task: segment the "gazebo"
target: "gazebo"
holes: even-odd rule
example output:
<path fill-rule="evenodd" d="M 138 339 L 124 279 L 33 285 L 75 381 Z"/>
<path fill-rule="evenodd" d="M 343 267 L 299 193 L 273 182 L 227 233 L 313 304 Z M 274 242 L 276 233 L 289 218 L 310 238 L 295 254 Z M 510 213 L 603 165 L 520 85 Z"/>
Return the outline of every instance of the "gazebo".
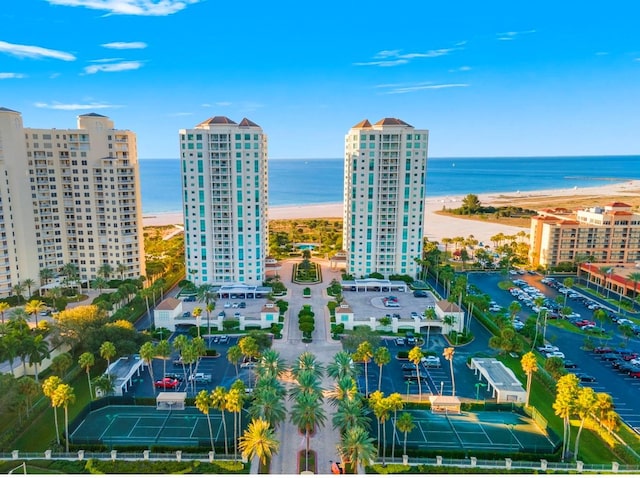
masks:
<path fill-rule="evenodd" d="M 185 410 L 186 395 L 187 396 L 186 392 L 160 392 L 156 399 L 156 410 Z"/>

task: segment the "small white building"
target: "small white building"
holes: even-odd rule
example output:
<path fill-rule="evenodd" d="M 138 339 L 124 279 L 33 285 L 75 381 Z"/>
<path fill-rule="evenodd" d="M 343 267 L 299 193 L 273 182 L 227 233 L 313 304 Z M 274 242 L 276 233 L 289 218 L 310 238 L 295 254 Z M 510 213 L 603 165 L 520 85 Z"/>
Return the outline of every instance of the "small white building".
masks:
<path fill-rule="evenodd" d="M 484 378 L 487 383 L 487 390 L 492 392 L 492 396 L 496 399 L 497 403 L 513 402 L 518 403 L 524 403 L 526 400 L 526 391 L 511 369 L 507 368 L 502 362 L 492 358 L 471 358 L 470 369 L 474 370 L 480 381 Z"/>
<path fill-rule="evenodd" d="M 438 318 L 441 322 L 442 329 L 442 333 L 446 335 L 453 331 L 460 333 L 463 333 L 465 322 L 465 314 L 463 310 L 454 303 L 450 302 L 447 300 L 441 300 L 436 302 L 434 309 Z M 448 325 L 446 319 L 447 315 L 453 318 L 453 323 Z"/>
<path fill-rule="evenodd" d="M 176 319 L 181 318 L 183 311 L 182 301 L 172 297 L 168 297 L 161 302 L 154 310 L 154 326 L 157 328 L 165 328 L 172 332 L 175 331 Z"/>

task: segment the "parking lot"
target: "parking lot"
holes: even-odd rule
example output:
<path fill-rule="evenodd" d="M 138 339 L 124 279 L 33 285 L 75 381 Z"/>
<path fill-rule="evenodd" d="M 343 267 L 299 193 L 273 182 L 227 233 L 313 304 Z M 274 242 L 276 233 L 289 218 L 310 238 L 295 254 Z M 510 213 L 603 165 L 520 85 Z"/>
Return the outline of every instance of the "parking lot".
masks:
<path fill-rule="evenodd" d="M 613 366 L 617 363 L 631 363 L 632 358 L 625 360 L 620 357 L 610 360 L 604 359 L 604 355 L 584 349 L 585 337 L 590 337 L 596 346 L 605 346 L 618 350 L 627 349 L 633 352 L 640 352 L 640 341 L 638 337 L 624 338 L 617 323 L 609 319 L 600 322 L 594 319 L 595 308 L 589 308 L 594 302 L 599 303 L 596 297 L 586 297 L 586 293 L 574 289 L 567 293 L 567 304 L 572 310 L 574 324 L 582 320 L 596 323 L 604 329 L 606 337 L 600 338 L 596 335 L 589 335 L 587 330 L 569 331 L 554 325 L 559 319 L 547 320 L 546 340 L 554 346 L 574 365 L 567 371 L 577 374 L 585 386 L 589 386 L 597 392 L 605 392 L 612 396 L 616 412 L 631 427 L 640 432 L 640 403 L 636 400 L 640 390 L 640 378 L 636 378 Z M 506 278 L 499 273 L 469 274 L 469 282 L 491 296 L 496 303 L 504 309 L 508 309 L 509 304 L 515 299 L 510 292 L 499 288 L 497 284 Z M 553 287 L 548 281 L 542 282 L 543 275 L 526 275 L 510 276 L 510 279 L 522 280 L 528 286 L 534 286 L 551 301 L 555 303 L 557 295 L 564 298 L 564 292 L 559 292 L 560 286 Z M 536 314 L 531 306 L 523 302 L 523 308 L 519 314 L 522 319 Z M 609 308 L 606 313 L 617 316 L 616 311 Z"/>
<path fill-rule="evenodd" d="M 230 346 L 236 345 L 238 340 L 242 336 L 226 335 L 229 340 L 224 343 L 220 343 L 220 335 L 215 343 L 211 337 L 211 347 L 219 353 L 219 357 L 203 357 L 197 362 L 193 364 L 192 370 L 194 374 L 211 375 L 211 381 L 195 380 L 191 384 L 187 379 L 190 373 L 189 366 L 184 367 L 177 363 L 180 354 L 175 350 L 166 362 L 160 359 L 153 359 L 154 380 L 159 380 L 166 376 L 178 378 L 179 382 L 177 388 L 171 388 L 170 391 L 186 391 L 189 396 L 194 396 L 201 390 L 211 390 L 221 385 L 228 388 L 238 379 L 243 380 L 249 389 L 252 385 L 255 379 L 253 368 L 238 366 L 238 375 L 234 365 L 228 362 L 226 355 Z M 158 392 L 164 391 L 161 387 L 156 387 L 156 394 L 154 393 L 149 371 L 145 368 L 134 382 L 127 395 L 138 397 L 154 397 Z M 171 340 L 179 335 L 175 333 Z"/>

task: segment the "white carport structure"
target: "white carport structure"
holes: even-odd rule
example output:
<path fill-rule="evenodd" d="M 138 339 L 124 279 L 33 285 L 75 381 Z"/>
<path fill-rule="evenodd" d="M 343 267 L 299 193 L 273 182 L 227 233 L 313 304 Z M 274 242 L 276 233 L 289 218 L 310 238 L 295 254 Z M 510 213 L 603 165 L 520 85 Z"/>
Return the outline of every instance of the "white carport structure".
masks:
<path fill-rule="evenodd" d="M 114 394 L 117 396 L 122 396 L 132 384 L 133 375 L 140 377 L 141 369 L 144 368 L 144 362 L 138 354 L 121 357 L 110 365 L 106 373 L 111 374 L 114 378 Z"/>
<path fill-rule="evenodd" d="M 185 405 L 187 393 L 185 392 L 160 392 L 156 399 L 156 406 L 157 410 L 185 410 Z"/>
<path fill-rule="evenodd" d="M 505 403 L 509 402 L 524 403 L 526 399 L 526 392 L 512 370 L 508 368 L 501 362 L 492 358 L 472 358 L 470 368 L 475 371 L 476 376 L 480 375 L 480 379 L 484 378 L 488 386 L 488 390 L 492 391 L 492 397 L 497 399 L 497 403 Z"/>

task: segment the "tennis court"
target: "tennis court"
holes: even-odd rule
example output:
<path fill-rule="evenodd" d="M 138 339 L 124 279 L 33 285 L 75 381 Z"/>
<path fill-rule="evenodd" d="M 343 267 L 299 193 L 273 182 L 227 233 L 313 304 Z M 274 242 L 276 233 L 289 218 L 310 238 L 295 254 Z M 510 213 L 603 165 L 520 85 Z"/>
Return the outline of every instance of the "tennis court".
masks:
<path fill-rule="evenodd" d="M 512 412 L 464 412 L 460 414 L 435 414 L 427 410 L 407 410 L 411 415 L 416 426 L 407 436 L 407 447 L 412 448 L 440 450 L 456 449 L 473 450 L 482 451 L 552 453 L 556 447 L 547 435 L 531 418 Z M 404 433 L 396 432 L 396 445 L 401 445 L 404 441 Z M 393 433 L 392 426 L 387 431 Z"/>
<path fill-rule="evenodd" d="M 101 443 L 109 445 L 121 444 L 146 446 L 157 444 L 184 446 L 210 446 L 209 430 L 206 416 L 194 407 L 187 407 L 183 410 L 159 410 L 151 406 L 132 406 L 110 405 L 90 412 L 71 434 L 71 444 L 92 444 Z M 221 413 L 214 410 L 210 410 L 213 435 L 216 446 L 224 444 L 224 432 Z M 233 416 L 226 414 L 227 430 L 233 430 Z"/>

